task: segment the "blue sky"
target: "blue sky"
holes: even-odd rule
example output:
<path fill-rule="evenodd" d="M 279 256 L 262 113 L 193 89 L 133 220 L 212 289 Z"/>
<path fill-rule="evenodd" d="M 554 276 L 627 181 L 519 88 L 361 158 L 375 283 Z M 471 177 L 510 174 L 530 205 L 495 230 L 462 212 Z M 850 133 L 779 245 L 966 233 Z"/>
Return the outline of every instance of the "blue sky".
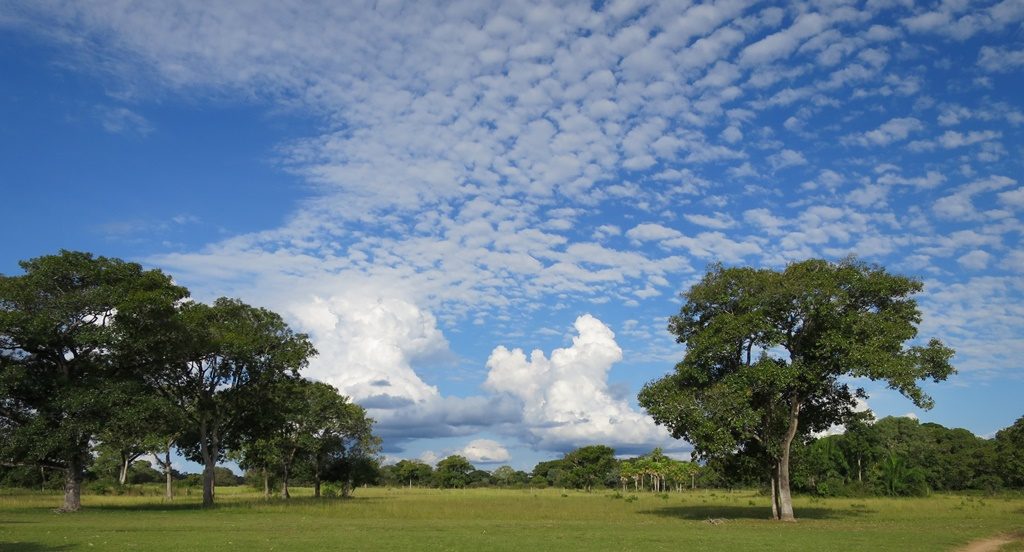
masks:
<path fill-rule="evenodd" d="M 204 301 L 226 294 L 276 310 L 313 337 L 321 353 L 306 374 L 330 382 L 371 409 L 390 458 L 464 454 L 485 469 L 507 462 L 523 469 L 581 444 L 604 443 L 633 454 L 659 445 L 685 455 L 687 445 L 674 441 L 635 405 L 642 384 L 667 372 L 683 354 L 664 328 L 684 292 L 711 263 L 778 267 L 802 258 L 855 256 L 924 280 L 922 337 L 939 337 L 957 350 L 958 376 L 929 388 L 938 406 L 924 413 L 882 385 L 863 381 L 877 416 L 909 414 L 987 436 L 1024 414 L 1024 279 L 1022 158 L 1024 154 L 1024 1 L 973 2 L 829 1 L 774 4 L 725 1 L 704 4 L 632 1 L 552 4 L 515 2 L 112 2 L 5 2 L 0 10 L 0 178 L 6 205 L 0 228 L 9 241 L 0 255 L 0 272 L 16 273 L 18 260 L 70 248 L 131 259 L 166 270 Z"/>

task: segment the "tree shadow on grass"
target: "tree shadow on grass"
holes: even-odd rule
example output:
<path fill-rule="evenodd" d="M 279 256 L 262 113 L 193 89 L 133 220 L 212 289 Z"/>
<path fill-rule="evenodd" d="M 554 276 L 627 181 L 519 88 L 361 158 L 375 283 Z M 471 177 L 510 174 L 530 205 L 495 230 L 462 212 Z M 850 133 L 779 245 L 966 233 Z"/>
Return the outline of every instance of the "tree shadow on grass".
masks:
<path fill-rule="evenodd" d="M 357 497 L 346 498 L 328 498 L 296 497 L 288 499 L 283 499 L 276 497 L 265 499 L 215 502 L 212 507 L 204 507 L 201 503 L 191 502 L 179 502 L 133 504 L 129 503 L 119 504 L 107 504 L 84 506 L 82 509 L 108 511 L 145 511 L 149 512 L 176 511 L 232 510 L 267 507 L 286 507 L 293 505 L 297 507 L 301 506 L 341 504 L 357 501 L 363 503 L 386 500 L 390 497 Z"/>
<path fill-rule="evenodd" d="M 8 542 L 0 541 L 0 550 L 7 552 L 31 552 L 52 551 L 70 550 L 74 547 L 70 544 L 62 545 L 46 545 L 29 542 Z"/>
<path fill-rule="evenodd" d="M 714 505 L 674 505 L 640 511 L 641 513 L 680 519 L 701 521 L 713 518 L 732 519 L 769 520 L 771 516 L 770 506 L 736 506 Z M 795 514 L 797 519 L 839 519 L 862 516 L 872 511 L 860 508 L 847 509 L 812 508 L 797 508 Z"/>

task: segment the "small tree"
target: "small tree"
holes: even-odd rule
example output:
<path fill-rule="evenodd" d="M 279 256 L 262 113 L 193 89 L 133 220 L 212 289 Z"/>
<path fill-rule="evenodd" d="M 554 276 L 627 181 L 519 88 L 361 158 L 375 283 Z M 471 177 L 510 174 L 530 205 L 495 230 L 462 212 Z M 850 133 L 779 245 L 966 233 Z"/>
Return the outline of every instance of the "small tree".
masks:
<path fill-rule="evenodd" d="M 670 319 L 669 329 L 688 349 L 674 373 L 646 385 L 638 399 L 657 422 L 668 427 L 674 436 L 692 442 L 697 455 L 707 458 L 741 451 L 758 460 L 771 477 L 773 518 L 794 521 L 790 489 L 790 454 L 794 439 L 848 420 L 855 414 L 855 398 L 866 396 L 862 389 L 852 389 L 842 379 L 861 377 L 885 381 L 921 408 L 930 408 L 933 402 L 916 383 L 922 379 L 943 380 L 954 371 L 949 361 L 954 352 L 934 339 L 924 346 L 904 347 L 905 343 L 916 338 L 921 315 L 913 295 L 921 290 L 921 282 L 852 260 L 831 263 L 820 259 L 791 264 L 783 271 L 715 266 L 686 293 L 680 313 Z"/>

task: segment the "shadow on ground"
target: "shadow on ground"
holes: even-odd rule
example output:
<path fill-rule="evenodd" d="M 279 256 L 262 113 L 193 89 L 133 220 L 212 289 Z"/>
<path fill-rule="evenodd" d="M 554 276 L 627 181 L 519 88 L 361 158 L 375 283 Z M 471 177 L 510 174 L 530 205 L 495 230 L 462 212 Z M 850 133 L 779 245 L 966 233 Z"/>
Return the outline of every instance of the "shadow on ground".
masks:
<path fill-rule="evenodd" d="M 30 552 L 51 551 L 70 550 L 74 547 L 71 545 L 46 545 L 28 542 L 10 542 L 0 541 L 0 550 L 7 552 Z"/>
<path fill-rule="evenodd" d="M 676 505 L 644 510 L 640 513 L 680 519 L 701 521 L 713 518 L 761 520 L 769 520 L 771 516 L 771 511 L 769 507 L 759 506 L 736 506 Z M 798 519 L 841 519 L 862 516 L 872 511 L 864 509 L 844 509 L 812 508 L 797 508 L 795 514 Z"/>
<path fill-rule="evenodd" d="M 200 503 L 192 502 L 178 502 L 130 504 L 111 504 L 83 505 L 83 510 L 97 511 L 202 511 L 208 509 L 236 509 L 274 507 L 284 507 L 289 505 L 322 506 L 338 505 L 354 502 L 364 502 L 388 500 L 392 497 L 356 497 L 347 498 L 323 498 L 301 497 L 286 499 L 275 497 L 269 499 L 247 500 L 232 501 L 228 500 L 217 502 L 211 508 L 204 508 Z"/>

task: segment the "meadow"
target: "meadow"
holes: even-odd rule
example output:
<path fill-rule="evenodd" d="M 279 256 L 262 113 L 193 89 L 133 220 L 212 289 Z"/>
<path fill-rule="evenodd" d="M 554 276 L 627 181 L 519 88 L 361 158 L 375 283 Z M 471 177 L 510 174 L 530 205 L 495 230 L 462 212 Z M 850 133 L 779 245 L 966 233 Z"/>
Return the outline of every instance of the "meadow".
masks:
<path fill-rule="evenodd" d="M 164 503 L 154 487 L 150 496 L 85 496 L 81 513 L 59 515 L 51 510 L 61 502 L 59 494 L 10 490 L 0 492 L 0 547 L 1 551 L 82 550 L 416 550 L 690 550 L 955 550 L 974 540 L 1000 534 L 1020 534 L 1024 527 L 1024 496 L 1010 495 L 989 497 L 936 494 L 926 498 L 796 499 L 798 523 L 786 524 L 770 521 L 766 498 L 749 491 L 700 490 L 667 494 L 563 491 L 559 489 L 527 490 L 468 489 L 462 490 L 365 488 L 350 499 L 312 499 L 307 489 L 299 489 L 296 497 L 287 502 L 276 498 L 266 500 L 248 488 L 219 488 L 215 508 L 202 510 L 197 493 Z M 1022 550 L 1020 541 L 1002 546 L 1000 550 Z"/>

